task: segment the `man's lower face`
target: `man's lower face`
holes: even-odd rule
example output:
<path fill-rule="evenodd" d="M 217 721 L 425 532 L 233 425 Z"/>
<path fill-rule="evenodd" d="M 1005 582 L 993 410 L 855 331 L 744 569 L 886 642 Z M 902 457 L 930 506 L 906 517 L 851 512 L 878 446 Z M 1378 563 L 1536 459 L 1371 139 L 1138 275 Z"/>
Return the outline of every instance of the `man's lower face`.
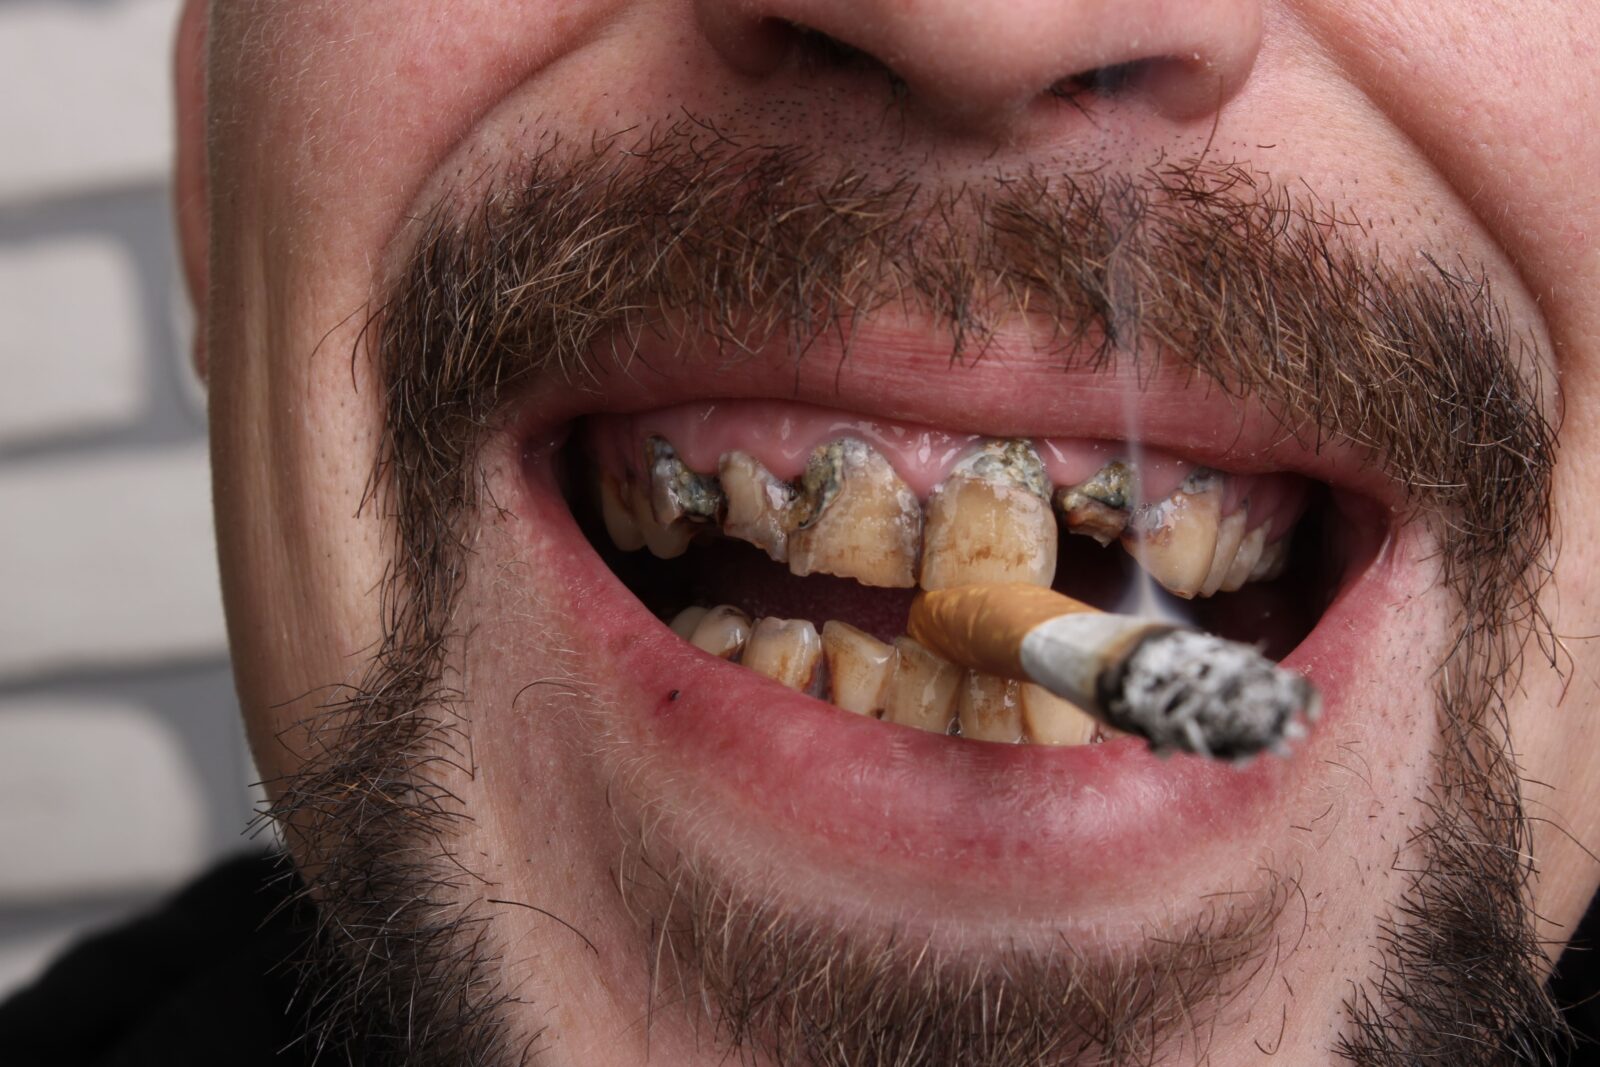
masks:
<path fill-rule="evenodd" d="M 1553 1040 L 1522 893 L 1524 828 L 1493 702 L 1527 632 L 1512 623 L 1543 545 L 1550 441 L 1520 352 L 1499 333 L 1488 294 L 1441 271 L 1399 272 L 1300 222 L 1291 201 L 1241 187 L 1228 168 L 1044 177 L 913 196 L 896 180 L 835 174 L 679 129 L 632 151 L 539 157 L 468 213 L 441 215 L 385 307 L 377 348 L 390 419 L 378 497 L 397 532 L 388 644 L 280 805 L 352 966 L 345 1006 L 374 1043 L 418 1062 L 758 1063 L 855 1065 L 1257 1062 L 1516 1062 Z M 1000 581 L 1046 585 L 1108 610 L 1155 612 L 1260 648 L 1316 682 L 1325 710 L 1310 738 L 1247 764 L 1152 752 L 1036 687 L 953 667 L 904 635 L 914 590 Z"/>

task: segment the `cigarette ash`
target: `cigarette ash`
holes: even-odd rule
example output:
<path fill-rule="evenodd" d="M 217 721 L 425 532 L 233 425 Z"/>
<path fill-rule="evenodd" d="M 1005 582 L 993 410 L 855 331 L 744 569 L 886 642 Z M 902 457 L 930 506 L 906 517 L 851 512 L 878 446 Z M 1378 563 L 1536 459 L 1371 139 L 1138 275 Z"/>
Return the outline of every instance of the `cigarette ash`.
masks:
<path fill-rule="evenodd" d="M 1101 679 L 1100 703 L 1120 728 L 1146 738 L 1157 751 L 1178 750 L 1225 759 L 1246 760 L 1264 750 L 1287 755 L 1289 742 L 1306 735 L 1303 720 L 1317 716 L 1316 692 L 1305 678 L 1272 662 L 1251 647 L 1201 632 L 1178 630 L 1156 634 L 1142 641 L 1118 670 Z"/>

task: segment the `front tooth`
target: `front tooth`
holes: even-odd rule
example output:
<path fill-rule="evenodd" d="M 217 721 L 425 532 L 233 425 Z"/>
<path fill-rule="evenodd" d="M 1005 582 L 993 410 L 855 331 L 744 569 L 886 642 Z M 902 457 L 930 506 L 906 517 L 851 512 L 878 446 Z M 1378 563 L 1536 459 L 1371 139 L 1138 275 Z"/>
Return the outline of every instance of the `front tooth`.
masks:
<path fill-rule="evenodd" d="M 961 670 L 908 637 L 902 636 L 894 640 L 895 658 L 883 691 L 884 720 L 938 733 L 947 733 L 955 717 L 957 696 L 962 674 Z"/>
<path fill-rule="evenodd" d="M 830 620 L 822 627 L 821 640 L 831 688 L 831 702 L 842 709 L 864 715 L 875 716 L 882 710 L 885 685 L 894 661 L 895 649 L 853 626 L 836 620 Z"/>
<path fill-rule="evenodd" d="M 963 679 L 958 700 L 957 712 L 962 736 L 976 740 L 1015 743 L 1024 738 L 1024 727 L 1019 682 L 973 671 L 967 671 Z"/>
<path fill-rule="evenodd" d="M 1253 529 L 1243 538 L 1225 578 L 1220 587 L 1223 592 L 1235 592 L 1248 582 L 1265 546 L 1266 526 L 1262 525 Z"/>
<path fill-rule="evenodd" d="M 696 647 L 715 656 L 732 660 L 743 650 L 751 634 L 751 624 L 747 615 L 732 606 L 722 605 L 711 609 L 700 619 L 688 639 Z"/>
<path fill-rule="evenodd" d="M 1032 683 L 1025 683 L 1020 686 L 1020 704 L 1023 723 L 1028 739 L 1037 744 L 1060 746 L 1089 744 L 1094 737 L 1098 726 L 1095 720 L 1070 702 Z"/>
<path fill-rule="evenodd" d="M 820 572 L 854 579 L 867 586 L 908 587 L 916 585 L 916 563 L 922 535 L 922 512 L 915 495 L 880 453 L 858 440 L 846 438 L 818 448 L 809 460 L 790 519 L 795 525 L 788 537 L 790 570 L 799 576 Z"/>
<path fill-rule="evenodd" d="M 774 561 L 785 562 L 788 557 L 788 515 L 794 496 L 792 487 L 776 478 L 759 462 L 744 452 L 732 451 L 723 456 L 719 464 L 720 484 L 725 497 L 725 509 L 722 526 L 724 533 L 762 548 Z"/>
<path fill-rule="evenodd" d="M 1247 509 L 1241 508 L 1220 522 L 1215 548 L 1209 573 L 1199 594 L 1208 597 L 1219 591 L 1231 570 L 1232 566 L 1245 535 L 1245 527 L 1247 520 Z"/>
<path fill-rule="evenodd" d="M 809 621 L 765 617 L 756 622 L 745 645 L 741 664 L 792 689 L 807 691 L 815 679 L 821 656 L 821 642 L 817 631 Z"/>
<path fill-rule="evenodd" d="M 691 639 L 697 627 L 709 612 L 707 608 L 699 606 L 692 606 L 684 609 L 675 615 L 670 624 L 670 628 L 679 636 L 686 640 Z"/>
<path fill-rule="evenodd" d="M 646 467 L 651 471 L 651 507 L 657 522 L 667 526 L 681 519 L 699 523 L 714 522 L 723 507 L 723 494 L 715 476 L 703 475 L 689 469 L 677 455 L 675 449 L 662 438 L 653 435 L 645 442 Z"/>
<path fill-rule="evenodd" d="M 621 488 L 614 477 L 608 472 L 601 472 L 599 483 L 599 493 L 602 519 L 608 535 L 616 547 L 624 551 L 634 551 L 645 546 L 645 539 Z"/>
<path fill-rule="evenodd" d="M 1211 570 L 1221 517 L 1222 488 L 1220 478 L 1212 472 L 1200 471 L 1191 476 L 1182 486 L 1163 501 L 1140 509 L 1123 536 L 1123 544 L 1153 578 L 1171 593 L 1189 599 L 1200 592 Z"/>
<path fill-rule="evenodd" d="M 1269 581 L 1281 576 L 1285 569 L 1288 561 L 1289 538 L 1286 536 L 1263 546 L 1259 560 L 1251 570 L 1249 581 Z"/>
<path fill-rule="evenodd" d="M 1106 464 L 1091 478 L 1075 486 L 1059 490 L 1055 495 L 1054 504 L 1069 532 L 1090 536 L 1104 546 L 1121 536 L 1129 520 L 1129 510 L 1135 495 L 1134 472 L 1128 464 L 1118 460 Z"/>
<path fill-rule="evenodd" d="M 976 583 L 1021 582 L 1049 586 L 1055 577 L 1057 532 L 1049 501 L 1049 483 L 1040 459 L 1030 443 L 1022 440 L 992 441 L 962 461 L 929 499 L 923 539 L 922 587 L 931 590 Z"/>

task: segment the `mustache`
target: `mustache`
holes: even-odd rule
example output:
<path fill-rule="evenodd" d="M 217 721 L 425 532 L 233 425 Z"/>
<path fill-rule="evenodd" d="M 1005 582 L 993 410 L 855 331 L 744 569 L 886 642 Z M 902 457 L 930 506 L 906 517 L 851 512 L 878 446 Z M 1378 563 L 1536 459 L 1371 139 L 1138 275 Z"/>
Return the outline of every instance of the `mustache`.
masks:
<path fill-rule="evenodd" d="M 958 185 L 929 185 L 910 173 L 860 171 L 811 153 L 740 140 L 700 122 L 685 122 L 632 140 L 550 146 L 420 221 L 413 249 L 376 309 L 354 358 L 371 356 L 382 384 L 385 428 L 367 493 L 392 537 L 391 566 L 380 591 L 385 636 L 359 684 L 307 722 L 317 756 L 282 787 L 269 818 L 284 830 L 323 916 L 323 942 L 311 954 L 344 975 L 315 996 L 317 1042 L 362 1034 L 365 1055 L 413 1063 L 514 1062 L 501 1014 L 516 998 L 494 981 L 488 907 L 450 845 L 468 815 L 448 785 L 471 746 L 448 670 L 473 523 L 485 492 L 474 459 L 515 398 L 548 383 L 591 383 L 631 358 L 630 340 L 648 330 L 677 336 L 686 359 L 710 347 L 730 360 L 784 344 L 795 361 L 815 353 L 814 340 L 891 307 L 925 314 L 945 328 L 952 362 L 980 360 L 996 331 L 1020 318 L 1037 325 L 1065 367 L 1176 367 L 1263 406 L 1304 442 L 1342 441 L 1367 451 L 1437 529 L 1443 572 L 1460 605 L 1459 639 L 1446 666 L 1452 721 L 1495 772 L 1459 776 L 1445 814 L 1475 840 L 1503 840 L 1522 824 L 1515 780 L 1484 710 L 1525 642 L 1508 637 L 1510 622 L 1542 624 L 1536 597 L 1546 569 L 1554 431 L 1543 413 L 1531 344 L 1513 337 L 1486 280 L 1423 258 L 1404 270 L 1382 260 L 1353 221 L 1244 167 L 1200 158 L 1123 174 L 1104 170 L 1004 173 Z M 1496 873 L 1496 938 L 1516 960 L 1533 959 L 1518 906 L 1521 866 Z M 1483 792 L 1505 803 L 1498 818 L 1480 818 Z M 1537 982 L 1517 997 L 1538 1007 Z M 1370 1044 L 1406 1042 L 1384 1030 Z"/>

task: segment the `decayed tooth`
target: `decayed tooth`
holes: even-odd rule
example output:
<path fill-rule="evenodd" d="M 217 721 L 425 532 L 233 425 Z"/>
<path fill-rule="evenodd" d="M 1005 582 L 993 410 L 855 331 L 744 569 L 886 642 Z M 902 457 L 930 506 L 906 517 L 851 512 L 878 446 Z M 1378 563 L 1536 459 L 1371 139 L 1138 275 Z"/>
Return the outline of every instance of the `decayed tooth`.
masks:
<path fill-rule="evenodd" d="M 732 606 L 722 605 L 711 609 L 700 619 L 688 639 L 696 647 L 713 655 L 726 659 L 736 658 L 744 648 L 751 635 L 751 624 L 747 615 Z"/>
<path fill-rule="evenodd" d="M 633 519 L 641 532 L 645 546 L 654 555 L 664 560 L 683 555 L 696 531 L 688 522 L 680 519 L 669 523 L 663 523 L 657 519 L 648 495 L 641 487 L 633 486 L 630 494 Z"/>
<path fill-rule="evenodd" d="M 599 493 L 602 518 L 608 535 L 616 547 L 624 551 L 634 551 L 645 546 L 645 539 L 621 488 L 614 477 L 608 472 L 601 472 L 599 482 Z"/>
<path fill-rule="evenodd" d="M 1270 581 L 1282 575 L 1288 562 L 1289 537 L 1286 536 L 1263 546 L 1259 560 L 1251 570 L 1249 581 Z"/>
<path fill-rule="evenodd" d="M 669 443 L 659 436 L 652 436 L 645 443 L 646 465 L 651 474 L 651 507 L 657 522 L 667 526 L 682 519 L 698 523 L 714 522 L 723 507 L 723 494 L 715 476 L 699 474 L 686 466 Z"/>
<path fill-rule="evenodd" d="M 671 621 L 670 628 L 681 637 L 687 640 L 691 639 L 697 627 L 708 613 L 708 609 L 700 606 L 690 606 L 677 613 Z"/>
<path fill-rule="evenodd" d="M 744 452 L 732 451 L 723 456 L 719 464 L 719 476 L 726 503 L 722 526 L 724 533 L 762 548 L 772 559 L 782 562 L 788 559 L 788 513 L 795 493 L 788 484 L 776 478 L 760 463 Z"/>
<path fill-rule="evenodd" d="M 1032 683 L 1025 683 L 1020 686 L 1020 703 L 1022 720 L 1027 737 L 1032 743 L 1057 746 L 1089 744 L 1094 737 L 1098 726 L 1096 721 L 1072 703 Z"/>
<path fill-rule="evenodd" d="M 957 711 L 962 737 L 978 740 L 1015 743 L 1025 738 L 1019 682 L 968 670 L 963 678 L 958 697 Z"/>
<path fill-rule="evenodd" d="M 1211 570 L 1221 518 L 1222 487 L 1220 477 L 1209 471 L 1197 471 L 1166 499 L 1140 509 L 1123 535 L 1123 544 L 1153 578 L 1171 593 L 1190 599 L 1200 592 Z"/>
<path fill-rule="evenodd" d="M 1054 505 L 1068 531 L 1092 537 L 1104 546 L 1121 536 L 1128 522 L 1130 508 L 1135 495 L 1134 472 L 1128 464 L 1118 460 L 1106 464 L 1094 476 L 1078 485 L 1058 490 L 1054 499 Z"/>
<path fill-rule="evenodd" d="M 875 717 L 883 708 L 884 689 L 895 657 L 895 649 L 850 625 L 836 620 L 830 620 L 822 627 L 821 640 L 831 688 L 831 702 L 842 709 Z"/>
<path fill-rule="evenodd" d="M 1200 591 L 1201 596 L 1210 596 L 1219 591 L 1230 572 L 1244 538 L 1247 519 L 1247 510 L 1242 508 L 1221 521 L 1209 573 Z"/>
<path fill-rule="evenodd" d="M 755 623 L 744 649 L 741 664 L 790 688 L 803 691 L 809 689 L 815 679 L 821 656 L 821 640 L 814 626 L 808 621 L 765 617 Z"/>
<path fill-rule="evenodd" d="M 901 636 L 894 640 L 895 658 L 883 691 L 884 720 L 938 733 L 947 733 L 955 717 L 958 691 L 963 671 L 959 668 L 931 652 L 909 637 Z"/>
<path fill-rule="evenodd" d="M 1042 463 L 1030 443 L 1023 440 L 992 441 L 962 461 L 927 501 L 920 585 L 931 590 L 975 583 L 1024 582 L 1047 586 L 1054 580 L 1058 534 L 1049 501 L 1049 482 Z"/>
<path fill-rule="evenodd" d="M 1235 592 L 1248 582 L 1265 546 L 1266 526 L 1262 525 L 1250 530 L 1242 540 L 1226 576 L 1220 587 L 1223 592 Z"/>
<path fill-rule="evenodd" d="M 916 585 L 916 563 L 922 535 L 922 514 L 917 498 L 882 455 L 858 439 L 843 439 L 817 448 L 807 466 L 791 514 L 792 529 L 787 540 L 791 572 L 801 576 L 819 572 L 851 578 L 869 586 L 908 587 Z"/>

